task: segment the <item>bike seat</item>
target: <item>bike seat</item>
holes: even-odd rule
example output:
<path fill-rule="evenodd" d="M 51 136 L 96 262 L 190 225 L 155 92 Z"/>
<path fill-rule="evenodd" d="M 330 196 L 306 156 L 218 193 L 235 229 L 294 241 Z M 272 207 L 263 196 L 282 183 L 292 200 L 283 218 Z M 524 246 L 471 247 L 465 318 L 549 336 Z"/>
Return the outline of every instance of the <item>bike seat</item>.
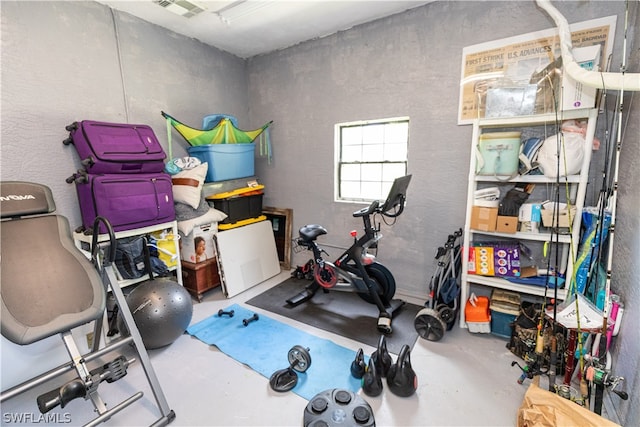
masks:
<path fill-rule="evenodd" d="M 310 224 L 312 225 L 307 225 L 300 228 L 299 233 L 300 236 L 304 241 L 309 242 L 316 240 L 317 237 L 321 235 L 327 234 L 327 230 L 323 226 L 315 224 Z"/>

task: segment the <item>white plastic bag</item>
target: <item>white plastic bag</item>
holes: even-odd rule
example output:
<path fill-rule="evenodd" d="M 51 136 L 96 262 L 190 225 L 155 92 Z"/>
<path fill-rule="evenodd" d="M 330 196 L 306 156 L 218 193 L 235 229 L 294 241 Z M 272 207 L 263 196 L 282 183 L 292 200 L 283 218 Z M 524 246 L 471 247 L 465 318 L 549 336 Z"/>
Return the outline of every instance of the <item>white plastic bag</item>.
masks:
<path fill-rule="evenodd" d="M 573 132 L 564 132 L 564 134 L 551 136 L 545 139 L 538 152 L 537 161 L 540 169 L 546 177 L 551 178 L 574 175 L 579 173 L 583 162 L 585 139 L 582 134 Z"/>

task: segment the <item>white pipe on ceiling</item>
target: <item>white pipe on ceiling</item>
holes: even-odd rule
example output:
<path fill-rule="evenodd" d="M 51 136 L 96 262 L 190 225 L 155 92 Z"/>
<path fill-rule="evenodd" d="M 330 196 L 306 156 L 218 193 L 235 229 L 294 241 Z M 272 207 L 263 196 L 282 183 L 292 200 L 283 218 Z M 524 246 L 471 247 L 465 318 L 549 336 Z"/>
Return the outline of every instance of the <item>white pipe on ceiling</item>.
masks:
<path fill-rule="evenodd" d="M 576 62 L 571 52 L 572 47 L 571 36 L 568 22 L 560 12 L 552 6 L 549 0 L 536 0 L 536 3 L 555 21 L 559 34 L 561 51 L 564 70 L 570 77 L 586 86 L 602 89 L 633 91 L 640 91 L 640 74 L 636 73 L 620 73 L 593 71 L 587 70 L 579 66 Z"/>

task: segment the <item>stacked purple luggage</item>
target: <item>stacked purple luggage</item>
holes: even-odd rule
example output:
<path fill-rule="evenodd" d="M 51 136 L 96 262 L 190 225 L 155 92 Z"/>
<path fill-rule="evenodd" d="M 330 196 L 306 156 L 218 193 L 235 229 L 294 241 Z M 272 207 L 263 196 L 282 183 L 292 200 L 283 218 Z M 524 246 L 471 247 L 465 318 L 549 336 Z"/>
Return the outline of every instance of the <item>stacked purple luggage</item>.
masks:
<path fill-rule="evenodd" d="M 74 144 L 84 168 L 67 179 L 68 184 L 75 182 L 81 212 L 84 232 L 90 232 L 96 216 L 103 216 L 110 221 L 115 231 L 129 230 L 171 221 L 175 219 L 171 177 L 163 171 L 166 156 L 152 129 L 146 125 L 119 124 L 85 120 L 80 122 L 76 122 L 66 127 L 70 134 L 69 138 L 63 141 L 64 145 Z M 101 224 L 101 233 L 107 232 Z"/>

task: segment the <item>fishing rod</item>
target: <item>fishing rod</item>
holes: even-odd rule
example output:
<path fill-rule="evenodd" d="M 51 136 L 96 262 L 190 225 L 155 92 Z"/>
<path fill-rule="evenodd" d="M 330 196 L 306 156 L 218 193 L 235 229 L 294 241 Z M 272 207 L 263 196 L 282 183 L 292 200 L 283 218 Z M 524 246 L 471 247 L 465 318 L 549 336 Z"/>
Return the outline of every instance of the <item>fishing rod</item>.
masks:
<path fill-rule="evenodd" d="M 600 194 L 596 201 L 597 211 L 595 218 L 596 223 L 589 235 L 583 238 L 583 244 L 590 244 L 589 254 L 583 254 L 584 258 L 579 257 L 574 263 L 573 273 L 569 285 L 568 293 L 577 296 L 578 291 L 587 295 L 594 285 L 596 294 L 599 275 L 599 269 L 594 267 L 599 266 L 602 253 L 602 244 L 604 240 L 606 205 L 603 201 L 607 198 L 609 184 L 610 168 L 612 153 L 610 149 L 610 135 L 613 130 L 613 122 L 610 128 L 605 126 L 604 148 L 605 152 Z M 580 357 L 584 356 L 582 345 L 578 349 L 577 332 L 574 328 L 568 331 L 568 338 L 565 369 L 563 383 L 564 387 L 570 387 L 576 366 L 576 354 Z M 607 90 L 602 90 L 598 105 L 601 113 L 605 114 L 605 123 L 610 123 L 607 105 Z M 589 266 L 586 270 L 583 288 L 578 282 L 581 262 L 588 262 Z M 606 71 L 610 70 L 612 54 L 607 60 Z"/>
<path fill-rule="evenodd" d="M 553 320 L 551 325 L 551 329 L 549 367 L 549 379 L 548 390 L 555 393 L 556 389 L 557 340 L 556 335 L 557 309 L 558 285 L 558 281 L 556 278 L 553 294 Z M 551 237 L 550 241 L 553 246 L 555 237 L 555 273 L 557 278 L 559 274 L 559 252 L 560 242 L 559 238 L 560 210 L 560 155 L 558 155 L 556 165 L 556 179 L 554 195 L 554 206 L 552 212 L 556 227 L 552 229 Z M 557 137 L 557 153 L 559 154 L 561 149 L 563 154 L 564 169 L 566 172 L 566 159 L 564 147 L 564 138 L 561 126 L 558 117 L 558 111 L 555 90 L 551 92 L 553 93 L 556 115 Z M 570 236 L 572 236 L 571 228 L 572 224 L 571 211 L 569 204 L 569 199 L 567 196 L 567 206 L 569 217 Z M 549 271 L 551 256 L 549 256 L 547 266 L 547 273 Z M 541 315 L 544 315 L 546 308 L 542 308 Z M 545 285 L 548 289 L 548 276 Z M 538 343 L 535 350 L 538 351 Z M 572 238 L 571 240 L 571 246 L 573 246 Z"/>
<path fill-rule="evenodd" d="M 615 152 L 613 168 L 612 187 L 612 192 L 609 202 L 609 207 L 611 214 L 611 223 L 609 227 L 608 247 L 604 296 L 604 300 L 603 319 L 601 337 L 599 344 L 598 359 L 606 358 L 607 344 L 606 338 L 608 326 L 608 320 L 610 308 L 610 294 L 613 258 L 617 202 L 618 182 L 620 159 L 620 155 L 622 143 L 622 128 L 624 104 L 624 79 L 621 79 L 623 83 L 620 88 L 618 97 L 617 112 L 617 130 Z M 620 70 L 621 75 L 624 76 L 626 69 L 627 35 L 628 27 L 628 0 L 625 4 L 625 21 L 622 54 L 622 60 Z M 596 393 L 594 401 L 594 413 L 601 414 L 602 409 L 602 402 L 605 385 L 604 382 L 596 382 Z"/>
<path fill-rule="evenodd" d="M 536 0 L 536 3 L 552 17 L 556 24 L 560 37 L 563 61 L 567 74 L 587 86 L 596 87 L 602 90 L 619 90 L 617 109 L 617 137 L 613 167 L 611 193 L 607 200 L 611 214 L 610 237 L 609 235 L 606 271 L 606 278 L 602 297 L 603 303 L 603 316 L 601 337 L 607 335 L 608 329 L 608 321 L 612 304 L 611 289 L 611 272 L 612 268 L 616 210 L 617 206 L 618 177 L 622 139 L 622 127 L 624 104 L 624 90 L 640 91 L 640 81 L 637 74 L 626 74 L 626 61 L 629 1 L 626 1 L 622 61 L 620 73 L 589 71 L 582 69 L 575 61 L 571 53 L 571 36 L 568 23 L 564 17 L 550 4 L 549 0 Z M 602 372 L 607 373 L 608 366 L 601 367 L 601 361 L 592 359 L 591 364 L 587 373 L 591 382 L 596 385 L 596 396 L 594 404 L 594 411 L 600 415 L 601 410 L 604 387 L 614 387 L 621 381 L 621 376 L 615 379 L 605 378 Z M 602 338 L 598 344 L 599 349 L 598 360 L 603 355 L 606 359 L 607 340 Z M 623 392 L 617 392 L 623 399 L 629 397 Z M 585 373 L 581 368 L 581 372 L 583 379 Z M 606 196 L 601 203 L 605 204 Z M 577 338 L 580 342 L 580 333 Z M 581 356 L 581 362 L 585 358 Z M 576 310 L 578 305 L 576 299 Z"/>
<path fill-rule="evenodd" d="M 523 367 L 516 361 L 511 362 L 511 366 L 517 366 L 521 369 L 522 373 L 517 382 L 521 385 L 526 378 L 532 378 L 538 375 L 548 375 L 548 390 L 555 393 L 556 389 L 557 341 L 556 332 L 557 310 L 558 275 L 560 269 L 559 250 L 560 193 L 559 189 L 560 181 L 560 154 L 556 158 L 556 177 L 554 199 L 552 210 L 552 225 L 555 225 L 550 234 L 550 240 L 544 244 L 543 255 L 547 260 L 547 270 L 543 300 L 536 328 L 534 352 L 534 357 L 527 361 L 527 364 Z M 553 320 L 550 326 L 552 332 L 550 337 L 549 350 L 549 368 L 543 371 L 545 359 L 545 347 L 544 338 L 546 309 L 549 298 L 551 263 L 552 256 L 548 252 L 549 243 L 554 249 L 555 259 L 554 270 L 555 274 L 553 298 L 550 302 L 553 307 Z M 556 94 L 556 89 L 553 85 L 553 81 L 549 80 L 553 102 L 555 117 L 555 125 L 557 152 L 564 146 Z M 563 158 L 565 166 L 566 171 L 566 158 Z"/>

